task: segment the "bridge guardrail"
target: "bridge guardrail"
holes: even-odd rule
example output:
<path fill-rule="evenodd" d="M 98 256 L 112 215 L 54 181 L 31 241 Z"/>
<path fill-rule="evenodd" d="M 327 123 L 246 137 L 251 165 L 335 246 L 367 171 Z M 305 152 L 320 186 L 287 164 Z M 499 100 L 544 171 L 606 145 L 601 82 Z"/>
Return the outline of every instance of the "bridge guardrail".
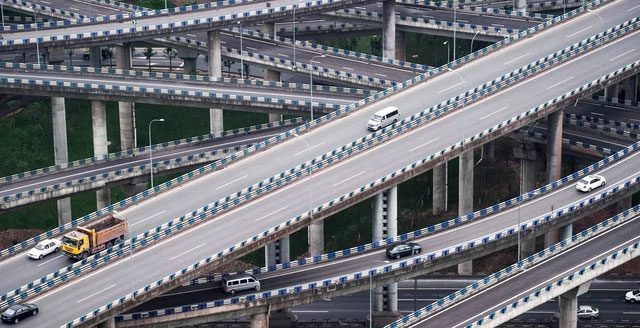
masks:
<path fill-rule="evenodd" d="M 359 280 L 368 280 L 373 276 L 412 266 L 434 261 L 436 259 L 469 250 L 504 238 L 511 237 L 519 230 L 526 230 L 547 222 L 560 218 L 576 210 L 592 204 L 610 195 L 629 187 L 640 183 L 640 175 L 614 187 L 611 191 L 603 192 L 585 201 L 581 201 L 576 205 L 569 205 L 545 215 L 523 222 L 519 226 L 507 228 L 491 234 L 469 241 L 422 255 L 418 255 L 406 260 L 380 266 L 364 271 L 360 271 L 303 284 L 266 291 L 257 292 L 252 294 L 173 308 L 116 316 L 116 321 L 135 320 L 147 316 L 151 317 L 198 310 L 248 302 L 264 301 L 273 297 L 280 297 L 290 294 L 298 294 L 306 291 L 338 285 L 343 285 L 349 282 Z M 568 241 L 561 241 L 559 246 L 555 245 L 520 262 L 527 261 L 537 263 L 547 252 L 556 252 L 558 247 L 565 247 Z M 621 219 L 631 216 L 628 210 L 623 213 L 599 224 L 597 227 L 606 228 Z M 575 238 L 586 239 L 599 229 L 593 228 L 582 232 Z M 514 271 L 513 266 L 505 269 L 508 274 Z M 464 296 L 472 291 L 464 290 L 460 295 Z M 447 296 L 440 306 L 446 305 L 445 300 L 451 301 Z M 472 289 L 477 289 L 481 286 L 474 283 Z M 502 277 L 504 273 L 498 272 L 497 278 Z M 433 310 L 433 304 L 429 304 L 428 309 Z M 184 272 L 184 270 L 175 273 L 177 274 Z M 111 306 L 118 304 L 114 301 Z M 70 322 L 66 327 L 71 327 Z M 638 215 L 634 211 L 633 216 Z M 640 205 L 636 207 L 640 210 Z"/>
<path fill-rule="evenodd" d="M 563 138 L 562 143 L 571 147 L 576 147 L 581 148 L 595 152 L 599 153 L 603 156 L 609 155 L 615 152 L 615 150 L 579 141 L 568 139 Z M 546 141 L 547 136 L 539 132 L 530 131 L 526 133 L 526 137 L 533 139 L 534 142 L 538 140 L 543 143 Z M 517 138 L 518 141 L 521 141 L 520 137 L 514 137 L 512 138 Z M 520 135 L 524 132 L 519 132 Z"/>
<path fill-rule="evenodd" d="M 234 206 L 250 199 L 252 195 L 259 196 L 263 193 L 270 191 L 273 187 L 288 183 L 304 174 L 305 169 L 311 174 L 315 165 L 316 169 L 322 169 L 326 165 L 350 155 L 363 149 L 365 144 L 369 146 L 374 143 L 382 142 L 386 139 L 413 127 L 417 124 L 411 121 L 415 119 L 423 123 L 429 120 L 439 118 L 439 113 L 426 115 L 428 111 L 424 111 L 421 115 L 415 114 L 405 126 L 400 126 L 397 124 L 363 138 L 324 155 L 280 174 L 241 191 L 220 201 L 210 204 L 198 210 L 191 212 L 191 217 L 188 218 L 188 225 L 196 223 L 195 216 L 198 216 L 197 221 L 206 219 L 208 215 L 214 215 L 218 213 L 219 209 L 223 210 L 228 210 L 229 206 Z M 520 69 L 484 85 L 490 85 L 488 92 L 497 90 L 510 83 L 535 72 L 537 66 L 531 64 L 525 68 Z M 547 60 L 555 63 L 559 62 L 557 58 L 564 58 L 570 55 L 576 55 L 582 50 L 589 50 L 593 44 L 587 40 L 597 40 L 597 37 L 593 37 L 579 43 L 581 47 L 573 46 L 567 47 L 567 49 L 559 51 L 553 55 L 545 57 L 540 65 L 544 67 Z M 108 262 L 111 258 L 108 254 L 113 252 L 117 252 L 121 255 L 121 249 L 130 244 L 122 244 L 111 248 L 80 262 L 82 266 L 88 261 L 95 259 L 90 265 L 84 266 L 95 268 L 99 264 L 98 261 L 102 263 Z M 153 240 L 169 235 L 182 229 L 185 215 L 156 229 L 156 234 Z M 452 109 L 456 109 L 459 102 L 462 101 L 466 102 L 467 98 L 478 99 L 475 94 L 470 95 L 468 91 L 463 100 L 459 100 L 459 95 L 453 103 L 449 100 L 444 102 L 446 107 L 441 111 L 445 113 Z M 31 290 L 31 286 L 26 285 L 15 291 L 3 296 L 3 299 L 14 300 L 13 295 L 19 294 L 21 290 L 26 289 Z M 627 23 L 620 25 L 619 29 L 612 29 L 618 32 L 614 35 L 619 35 L 630 30 Z M 463 146 L 464 140 L 461 144 L 452 146 L 438 154 L 438 156 Z M 145 238 L 139 244 L 144 247 L 150 238 L 147 232 L 143 234 Z M 253 242 L 261 238 L 261 236 L 254 236 L 253 238 L 241 243 L 239 247 L 243 246 L 248 242 Z M 236 245 L 225 251 L 218 253 L 218 257 L 222 256 L 227 252 L 233 252 Z M 602 32 L 603 37 L 612 36 L 611 32 Z M 135 249 L 138 236 L 131 240 Z M 74 276 L 83 273 L 78 268 L 74 272 Z M 262 237 L 268 236 L 271 231 L 265 231 Z M 42 277 L 40 284 L 50 278 Z M 50 288 L 57 283 L 55 282 L 46 287 Z M 63 281 L 67 279 L 67 275 L 65 272 Z M 298 216 L 296 223 L 300 220 L 301 216 Z M 160 231 L 164 231 L 161 235 L 157 234 Z M 23 292 L 24 297 L 30 296 Z M 429 160 L 434 159 L 435 153 Z M 287 227 L 292 220 L 286 223 Z M 104 253 L 108 255 L 101 258 Z M 208 258 L 206 264 L 212 259 Z M 512 123 L 510 119 L 507 124 Z M 513 74 L 518 71 L 520 74 Z M 307 167 L 307 163 L 312 163 L 308 166 Z M 417 165 L 415 162 L 413 168 Z M 362 188 L 363 191 L 368 188 Z M 274 231 L 278 230 L 277 226 Z M 491 132 L 491 128 L 487 131 Z"/>
<path fill-rule="evenodd" d="M 505 37 L 501 34 L 503 30 L 510 34 L 518 34 L 520 30 L 505 27 L 489 26 L 458 22 L 455 24 L 451 22 L 421 17 L 402 16 L 396 18 L 396 24 L 417 27 L 422 27 L 431 28 L 439 30 L 445 30 L 472 33 L 480 29 L 484 35 L 498 36 Z M 342 9 L 334 12 L 323 14 L 325 15 L 337 17 L 356 17 L 359 19 L 374 21 L 382 21 L 382 13 L 366 11 L 357 9 Z"/>
<path fill-rule="evenodd" d="M 601 132 L 609 135 L 613 135 L 619 138 L 623 137 L 630 139 L 640 139 L 640 134 L 636 132 L 625 129 L 620 129 L 618 128 L 587 121 L 582 119 L 582 117 L 575 116 L 571 117 L 565 117 L 563 122 L 579 127 L 587 128 Z"/>
<path fill-rule="evenodd" d="M 462 143 L 455 145 L 396 171 L 361 188 L 322 205 L 305 214 L 299 216 L 271 229 L 261 234 L 248 239 L 227 249 L 153 283 L 137 290 L 135 292 L 110 303 L 69 323 L 68 327 L 85 321 L 101 313 L 129 300 L 133 296 L 148 292 L 165 283 L 173 280 L 194 270 L 199 267 L 207 264 L 216 259 L 276 232 L 283 228 L 309 218 L 309 213 L 320 212 L 326 207 L 331 207 L 369 189 L 373 188 L 378 184 L 384 183 L 388 179 L 412 170 L 424 163 L 462 146 Z M 640 182 L 640 177 L 639 177 L 615 187 L 610 191 L 604 192 L 578 204 L 569 206 L 546 216 L 542 219 L 534 219 L 530 225 L 523 224 L 518 228 L 523 230 L 540 224 L 587 206 L 611 194 L 615 194 Z M 468 139 L 480 138 L 494 130 L 514 123 L 523 115 L 530 115 L 527 112 L 497 125 Z M 478 245 L 485 244 L 495 239 L 500 239 L 506 236 L 512 236 L 516 230 L 512 228 L 502 232 L 497 233 L 489 237 L 485 237 L 478 241 Z M 536 112 L 583 90 L 584 86 L 571 92 L 556 98 L 529 111 Z M 640 64 L 639 61 L 604 77 L 601 79 L 608 79 L 618 74 L 622 74 Z M 455 247 L 455 253 L 475 247 L 477 241 L 473 241 L 465 245 Z M 449 254 L 449 248 L 440 253 L 445 256 Z M 437 255 L 431 254 L 427 256 L 431 260 Z M 406 260 L 399 265 L 406 266 Z M 295 288 L 298 293 L 303 289 Z M 600 83 L 600 78 L 595 82 Z M 340 279 L 341 284 L 345 279 Z M 212 211 L 211 215 L 217 213 Z M 317 285 L 311 284 L 314 288 Z"/>
<path fill-rule="evenodd" d="M 160 151 L 172 149 L 178 147 L 212 141 L 216 139 L 227 139 L 242 135 L 254 133 L 274 128 L 300 124 L 305 120 L 301 117 L 283 121 L 267 123 L 241 128 L 217 132 L 213 134 L 202 135 L 151 145 L 153 146 L 143 146 L 123 151 L 119 151 L 103 155 L 78 160 L 56 165 L 23 172 L 4 177 L 0 177 L 0 186 L 18 180 L 34 178 L 51 173 L 93 165 L 99 162 L 147 154 L 150 147 L 155 151 Z M 39 236 L 46 239 L 52 237 L 51 235 L 45 236 Z M 40 240 L 34 240 L 36 244 Z"/>
<path fill-rule="evenodd" d="M 615 129 L 622 129 L 626 131 L 633 132 L 640 130 L 640 124 L 618 121 L 611 120 L 604 117 L 599 117 L 584 115 L 575 114 L 569 113 L 565 113 L 565 119 L 574 119 L 583 121 L 587 123 L 594 124 L 598 124 L 604 127 L 609 127 Z"/>
<path fill-rule="evenodd" d="M 633 101 L 629 99 L 625 99 L 625 100 L 621 102 L 621 99 L 615 98 L 617 97 L 613 97 L 595 96 L 594 94 L 593 99 L 608 103 L 612 105 L 624 104 L 625 105 L 629 106 L 640 107 L 640 102 L 636 101 Z"/>
<path fill-rule="evenodd" d="M 389 328 L 396 328 L 415 323 L 427 317 L 436 313 L 451 304 L 471 296 L 523 271 L 532 266 L 551 257 L 558 255 L 588 239 L 603 232 L 611 229 L 640 215 L 640 205 L 637 205 L 591 227 L 571 236 L 571 238 L 566 239 L 524 259 L 486 277 L 445 297 L 434 302 L 405 316 L 386 326 Z M 485 317 L 491 318 L 504 310 L 499 310 Z M 546 286 L 548 287 L 556 284 L 556 282 Z M 517 306 L 517 302 L 511 305 Z M 591 267 L 592 264 L 585 267 Z"/>
<path fill-rule="evenodd" d="M 463 1 L 455 1 L 457 2 L 437 0 L 435 1 L 425 0 L 394 0 L 398 4 L 411 5 L 421 7 L 434 7 L 442 9 L 452 9 L 456 7 L 460 10 L 468 12 L 483 14 L 489 14 L 499 16 L 508 16 L 523 18 L 536 19 L 540 19 L 544 20 L 553 18 L 554 16 L 549 14 L 531 13 L 527 12 L 525 15 L 515 10 L 507 10 L 494 7 L 488 7 L 486 2 L 472 2 L 468 4 Z"/>

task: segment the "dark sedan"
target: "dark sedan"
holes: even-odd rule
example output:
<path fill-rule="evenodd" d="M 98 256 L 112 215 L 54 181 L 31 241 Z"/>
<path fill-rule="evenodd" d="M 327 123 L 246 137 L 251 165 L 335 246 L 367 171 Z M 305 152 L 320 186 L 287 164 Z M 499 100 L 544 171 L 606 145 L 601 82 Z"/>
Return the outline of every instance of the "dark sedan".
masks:
<path fill-rule="evenodd" d="M 38 307 L 34 304 L 15 304 L 10 307 L 4 311 L 1 315 L 1 321 L 6 322 L 17 324 L 21 320 L 26 318 L 30 316 L 35 316 L 38 312 Z"/>
<path fill-rule="evenodd" d="M 393 259 L 398 259 L 401 257 L 408 256 L 420 253 L 422 249 L 420 245 L 415 243 L 399 243 L 401 244 L 396 244 L 387 248 L 386 253 L 387 257 Z"/>

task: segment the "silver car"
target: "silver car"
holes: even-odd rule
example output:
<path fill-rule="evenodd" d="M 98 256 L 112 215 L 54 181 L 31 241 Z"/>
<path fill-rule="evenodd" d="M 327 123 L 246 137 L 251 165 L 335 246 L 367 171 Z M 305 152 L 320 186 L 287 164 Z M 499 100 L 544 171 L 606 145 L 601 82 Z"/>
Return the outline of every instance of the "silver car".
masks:
<path fill-rule="evenodd" d="M 241 274 L 237 275 L 223 275 L 222 280 L 222 287 L 224 291 L 229 293 L 234 294 L 238 291 L 253 289 L 259 291 L 261 287 L 259 280 L 251 275 L 247 274 Z"/>
<path fill-rule="evenodd" d="M 577 315 L 578 319 L 598 319 L 599 317 L 599 309 L 591 306 L 589 305 L 578 306 Z"/>

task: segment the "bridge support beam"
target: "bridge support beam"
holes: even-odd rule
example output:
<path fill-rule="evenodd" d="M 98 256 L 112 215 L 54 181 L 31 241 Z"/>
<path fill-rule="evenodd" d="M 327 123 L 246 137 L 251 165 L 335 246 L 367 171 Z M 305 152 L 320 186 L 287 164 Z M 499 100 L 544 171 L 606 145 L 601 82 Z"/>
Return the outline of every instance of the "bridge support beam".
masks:
<path fill-rule="evenodd" d="M 607 98 L 618 98 L 618 83 L 614 83 L 604 88 L 604 97 Z"/>
<path fill-rule="evenodd" d="M 433 188 L 432 209 L 433 215 L 441 215 L 447 211 L 448 203 L 448 199 L 447 195 L 448 191 L 447 180 L 448 166 L 447 162 L 445 162 L 435 166 L 433 169 Z"/>
<path fill-rule="evenodd" d="M 222 78 L 222 70 L 220 32 L 219 30 L 207 31 L 208 59 L 209 76 L 213 78 Z M 214 133 L 223 131 L 223 111 L 220 109 L 210 108 L 210 133 Z"/>
<path fill-rule="evenodd" d="M 397 185 L 375 196 L 372 204 L 373 214 L 372 212 L 373 222 L 372 241 L 376 241 L 391 237 L 397 236 Z M 386 286 L 375 288 L 373 306 L 374 313 L 372 319 L 375 326 L 382 326 L 388 322 L 387 318 L 393 318 L 392 321 L 400 315 L 398 311 L 398 290 L 397 283 L 393 283 Z M 383 263 L 377 263 L 373 262 L 372 266 L 380 265 Z"/>
<path fill-rule="evenodd" d="M 536 188 L 536 160 L 537 154 L 534 143 L 523 142 L 522 146 L 514 148 L 514 156 L 521 161 L 521 165 L 520 194 L 523 194 L 533 190 Z M 535 253 L 535 237 L 524 240 L 521 240 L 520 254 L 522 259 L 528 257 Z"/>
<path fill-rule="evenodd" d="M 120 142 L 121 151 L 128 150 L 137 147 L 134 143 L 135 139 L 134 133 L 135 121 L 134 123 L 133 103 L 129 102 L 118 102 L 119 114 Z M 131 67 L 131 43 L 125 43 L 119 46 L 116 46 L 116 53 L 117 67 L 118 69 L 129 70 Z"/>
<path fill-rule="evenodd" d="M 116 326 L 115 321 L 115 317 L 114 319 L 113 317 L 101 322 L 96 326 L 99 328 L 115 328 Z"/>
<path fill-rule="evenodd" d="M 106 103 L 102 101 L 91 100 L 91 106 L 93 139 L 94 156 L 100 156 L 108 154 L 107 126 L 106 113 Z M 96 191 L 96 200 L 97 208 L 100 209 L 106 207 L 110 202 L 110 191 L 109 186 Z M 92 67 L 101 68 L 101 48 L 97 46 L 90 48 L 90 60 Z"/>
<path fill-rule="evenodd" d="M 473 198 L 474 192 L 473 188 L 474 180 L 474 151 L 471 149 L 460 154 L 459 159 L 458 210 L 458 215 L 461 216 L 473 211 Z M 472 260 L 458 264 L 458 274 L 467 275 L 471 275 L 473 270 Z"/>
<path fill-rule="evenodd" d="M 548 134 L 546 152 L 546 157 L 547 165 L 546 170 L 547 182 L 550 183 L 561 178 L 562 150 L 563 118 L 563 111 L 559 110 L 547 116 L 547 128 Z M 545 234 L 545 248 L 546 248 L 560 241 L 561 230 L 554 230 Z"/>
<path fill-rule="evenodd" d="M 637 75 L 634 75 L 618 83 L 618 97 L 620 97 L 619 102 L 621 103 L 625 101 L 629 101 L 636 102 L 637 100 Z"/>
<path fill-rule="evenodd" d="M 483 160 L 487 161 L 492 162 L 495 160 L 495 141 L 491 141 L 483 145 L 482 149 L 483 155 Z"/>
<path fill-rule="evenodd" d="M 254 314 L 250 316 L 250 328 L 269 328 L 269 324 L 268 317 L 267 313 L 257 313 L 259 314 Z"/>
<path fill-rule="evenodd" d="M 632 207 L 632 195 L 628 195 L 630 196 L 624 198 L 617 203 L 616 206 L 616 213 L 619 213 Z"/>
<path fill-rule="evenodd" d="M 383 0 L 383 11 L 382 34 L 383 43 L 382 56 L 385 58 L 395 59 L 396 52 L 395 47 L 396 43 L 395 39 L 396 35 L 395 16 L 395 0 Z"/>
<path fill-rule="evenodd" d="M 55 165 L 66 163 L 69 161 L 68 156 L 67 131 L 66 126 L 66 119 L 65 98 L 57 97 L 52 97 L 51 101 L 53 133 L 54 153 Z M 58 219 L 59 225 L 62 225 L 71 221 L 71 207 L 70 198 L 57 199 Z"/>
<path fill-rule="evenodd" d="M 559 328 L 577 328 L 577 324 L 578 320 L 577 316 L 578 302 L 578 296 L 582 295 L 588 291 L 590 286 L 591 281 L 589 281 L 563 294 L 558 297 L 558 304 L 560 313 L 560 317 Z"/>
<path fill-rule="evenodd" d="M 193 75 L 197 75 L 197 59 L 199 55 L 197 51 L 187 48 L 178 48 L 178 56 L 183 62 L 183 70 L 184 74 Z"/>
<path fill-rule="evenodd" d="M 265 69 L 264 78 L 267 81 L 281 82 L 281 73 L 278 71 L 270 69 Z M 263 24 L 264 28 L 264 33 L 275 38 L 276 34 L 275 22 L 267 22 Z M 281 114 L 268 114 L 269 122 L 277 122 L 283 119 Z"/>
<path fill-rule="evenodd" d="M 290 240 L 288 236 L 269 244 L 265 248 L 265 264 L 268 266 L 273 266 L 279 264 L 290 262 Z"/>
<path fill-rule="evenodd" d="M 526 15 L 526 0 L 514 0 L 514 8 L 518 14 L 522 15 Z"/>
<path fill-rule="evenodd" d="M 308 247 L 310 256 L 321 256 L 324 252 L 324 220 L 317 220 L 313 222 L 308 226 Z"/>

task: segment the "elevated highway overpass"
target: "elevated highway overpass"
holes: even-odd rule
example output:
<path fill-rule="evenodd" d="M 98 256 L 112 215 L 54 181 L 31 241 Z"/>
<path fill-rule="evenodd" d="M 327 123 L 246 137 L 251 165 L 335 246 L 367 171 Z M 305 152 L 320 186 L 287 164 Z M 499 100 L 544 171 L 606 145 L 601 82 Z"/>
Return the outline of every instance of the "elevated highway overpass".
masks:
<path fill-rule="evenodd" d="M 248 235 L 261 232 L 264 226 L 273 226 L 274 222 L 282 222 L 281 217 L 288 217 L 295 216 L 295 213 L 303 212 L 306 207 L 299 203 L 301 202 L 285 202 L 282 204 L 293 204 L 297 208 L 290 207 L 280 208 L 276 213 L 271 213 L 254 205 L 261 202 L 266 205 L 266 199 L 274 196 L 259 198 L 252 206 L 239 208 L 237 211 L 225 214 L 224 224 L 234 224 L 232 217 L 238 220 L 235 225 L 242 222 L 242 218 L 253 217 L 259 218 L 261 227 L 255 225 L 248 227 L 248 230 L 252 229 L 256 230 L 255 232 L 251 231 L 242 232 Z M 461 138 L 458 136 L 453 136 L 442 133 L 438 140 L 432 145 L 428 144 L 424 144 L 424 140 L 429 138 L 418 138 L 418 131 L 424 131 L 427 129 L 423 128 L 410 133 L 417 139 L 405 140 L 408 138 L 397 138 L 392 142 L 388 142 L 384 144 L 385 146 L 373 148 L 378 150 L 378 156 L 382 155 L 384 157 L 389 161 L 389 156 L 383 151 L 381 155 L 380 149 L 386 148 L 386 146 L 396 144 L 391 148 L 398 149 L 415 149 L 413 153 L 418 149 L 422 152 L 429 153 L 443 148 L 443 145 L 448 145 L 453 144 Z M 435 121 L 430 125 L 428 129 L 430 133 L 437 133 L 438 126 L 443 129 L 447 130 L 451 130 L 451 123 L 454 126 L 459 126 L 458 122 L 454 122 L 461 117 L 460 113 L 470 113 L 466 119 L 473 119 L 474 115 L 480 115 L 481 117 L 487 114 L 487 112 L 492 113 L 492 109 L 495 109 L 496 104 L 491 102 L 500 99 L 507 101 L 511 100 L 504 93 L 505 97 L 497 97 L 487 98 L 493 100 L 488 102 L 486 100 L 478 104 L 478 106 L 490 106 L 491 109 L 488 108 L 483 110 L 479 109 L 484 107 L 480 107 L 468 106 L 463 112 L 459 112 L 444 117 L 443 119 Z M 457 94 L 461 88 L 462 90 L 468 89 L 460 86 L 463 83 L 459 83 L 458 76 L 454 74 L 445 74 L 432 79 L 428 82 L 422 84 L 415 88 L 407 89 L 408 93 L 422 91 L 418 89 L 425 88 L 425 84 L 430 90 L 441 90 L 431 96 L 436 98 L 445 96 L 449 92 Z M 93 281 L 90 279 L 81 279 L 74 282 L 74 288 L 69 288 L 57 289 L 50 293 L 44 295 L 39 298 L 40 303 L 54 304 L 48 302 L 65 302 L 63 295 L 69 295 L 69 297 L 76 297 L 73 299 L 78 299 L 77 296 L 72 296 L 74 291 L 80 292 L 84 288 L 95 290 L 102 290 L 97 286 L 91 286 Z M 485 129 L 486 127 L 491 126 L 498 122 L 504 121 L 505 118 L 512 117 L 516 113 L 521 113 L 526 108 L 530 108 L 534 106 L 529 103 L 523 102 L 514 102 L 518 105 L 508 110 L 505 109 L 485 117 L 482 123 L 487 125 L 468 127 L 469 136 Z M 563 69 L 571 70 L 576 69 L 570 65 L 572 64 L 577 65 L 582 64 L 591 66 L 595 56 L 588 55 L 579 58 L 579 60 L 573 60 L 568 63 L 530 80 L 530 81 L 524 84 L 533 88 L 532 84 L 536 81 L 539 83 L 545 83 L 549 86 L 549 81 L 545 79 L 553 79 L 554 73 L 562 75 L 564 80 L 567 75 L 567 71 L 563 71 Z M 201 258 L 204 256 L 199 252 L 205 252 L 202 254 L 211 254 L 211 250 L 220 247 L 213 245 L 209 245 L 197 247 L 199 245 L 195 245 L 190 252 L 178 258 L 171 259 L 169 265 L 165 262 L 163 266 L 165 270 L 172 270 L 172 267 L 184 268 L 187 264 L 192 263 L 194 258 Z M 525 49 L 525 51 L 535 51 L 537 50 L 549 53 L 548 48 L 544 49 L 546 47 L 552 47 L 558 43 L 567 42 L 569 38 L 547 38 L 543 41 L 538 38 L 530 38 L 499 51 L 502 54 L 514 55 L 513 51 L 517 51 L 519 45 L 530 45 L 536 41 L 539 41 L 544 44 L 538 47 Z M 576 85 L 581 85 L 585 81 L 591 81 L 595 76 L 599 76 L 597 73 L 590 70 L 579 76 L 573 77 L 571 83 L 562 83 L 555 85 L 553 90 L 545 89 L 545 96 L 551 96 L 556 93 L 563 94 L 568 90 L 573 90 Z M 342 194 L 346 191 L 353 190 L 353 185 L 361 185 L 366 182 L 361 181 L 371 181 L 372 176 L 377 176 L 384 175 L 384 172 L 388 172 L 393 169 L 391 168 L 380 167 L 375 169 L 383 170 L 380 172 L 366 172 L 351 180 L 350 179 L 348 184 L 343 184 L 339 187 L 333 186 L 328 186 L 332 191 L 334 193 Z M 175 196 L 180 193 L 173 192 L 151 199 L 147 202 L 145 202 L 146 206 L 137 206 L 136 208 L 125 210 L 125 215 L 130 218 L 135 218 L 135 212 L 138 211 L 143 216 L 136 219 L 138 220 L 146 218 L 144 212 L 150 208 L 143 208 L 149 206 L 154 206 L 153 210 L 157 210 L 161 208 L 155 206 L 166 204 L 168 201 L 167 197 Z M 360 111 L 349 116 L 345 119 L 324 126 L 326 127 L 333 126 L 334 128 L 342 125 L 341 131 L 346 134 L 353 133 L 358 134 L 362 133 L 361 130 L 351 128 L 344 129 L 344 124 L 355 123 L 354 127 L 361 126 L 363 119 L 363 114 L 365 119 L 371 113 L 367 111 Z M 314 145 L 315 147 L 308 149 L 306 147 L 302 147 L 302 142 L 298 141 L 299 142 L 290 142 L 284 143 L 280 146 L 273 148 L 284 152 L 288 145 L 290 147 L 294 145 L 291 154 L 299 153 L 301 154 L 306 152 L 305 156 L 313 152 L 318 151 L 328 143 L 326 141 L 322 144 Z M 563 24 L 544 33 L 555 31 L 561 33 L 567 28 L 572 29 L 578 28 L 577 30 L 577 34 L 573 34 L 572 36 L 580 35 L 580 33 L 584 33 L 580 39 L 584 38 L 584 34 L 589 35 L 584 31 L 580 32 L 580 29 L 584 29 L 584 26 L 580 27 L 579 24 L 590 23 L 589 18 L 592 18 L 591 15 L 586 15 L 572 20 L 574 23 L 579 22 L 576 24 Z M 121 295 L 128 289 L 122 282 L 116 282 L 114 286 L 108 285 L 103 288 L 108 287 L 106 291 L 100 295 L 95 297 L 96 304 L 102 301 L 97 298 L 104 297 L 105 299 L 112 299 L 117 297 L 113 295 Z M 239 177 L 234 177 L 230 175 L 232 171 L 249 162 L 251 158 L 257 158 L 255 157 L 250 157 L 249 160 L 242 161 L 227 168 L 223 171 L 225 174 L 225 182 L 228 179 L 240 179 L 236 181 L 231 180 L 220 186 L 223 189 L 237 182 L 248 178 L 246 171 L 241 173 L 243 175 Z M 486 68 L 491 66 L 487 66 L 487 62 L 494 58 L 490 55 L 470 63 L 458 70 L 459 74 L 464 74 L 464 71 L 471 69 L 479 69 L 478 65 L 482 64 L 481 72 L 490 74 L 495 72 L 488 72 Z M 141 256 L 144 254 L 148 254 L 153 250 L 157 250 L 166 247 L 172 247 L 171 241 L 176 239 L 172 239 L 155 245 L 154 247 L 148 248 L 141 252 L 136 253 L 133 260 L 140 260 L 140 261 L 149 259 L 149 256 Z M 613 10 L 616 13 L 609 13 L 614 16 L 619 15 L 623 16 L 627 13 L 624 9 L 625 2 L 617 2 L 601 9 L 600 14 L 604 14 L 607 9 Z M 186 208 L 194 209 L 199 205 L 193 203 L 199 201 L 192 195 L 189 199 L 181 199 L 180 204 L 184 207 L 177 210 L 174 208 L 169 210 L 175 210 L 177 215 L 184 213 Z M 278 198 L 282 197 L 286 193 L 295 193 L 294 197 L 300 194 L 300 190 L 291 190 L 297 188 L 305 188 L 304 184 L 294 184 L 273 195 L 277 195 Z M 206 228 L 208 229 L 217 227 L 216 223 L 221 224 L 223 222 L 219 221 L 211 221 L 205 225 L 200 225 L 198 229 L 189 229 L 186 233 L 177 236 L 177 237 L 192 233 L 200 229 Z M 188 185 L 192 188 L 196 185 L 206 188 L 206 190 L 210 190 L 210 181 L 208 184 L 206 178 L 201 178 Z M 619 51 L 618 46 L 625 47 L 625 42 L 616 42 L 602 48 L 605 51 Z M 222 245 L 228 245 L 243 237 L 236 237 L 228 235 L 218 241 Z M 116 279 L 124 279 L 122 281 L 129 281 L 124 272 L 120 271 L 118 272 L 114 272 L 111 278 Z M 603 67 L 603 71 L 612 70 L 613 67 L 619 67 L 621 63 L 619 62 L 608 62 Z M 410 112 L 413 107 L 417 110 L 424 107 L 411 103 L 406 103 L 400 108 L 408 108 L 405 110 Z M 304 138 L 308 139 L 317 133 L 325 128 L 319 128 L 303 136 Z M 321 181 L 325 184 L 332 184 L 332 182 L 328 180 L 326 174 L 330 170 L 326 170 L 319 174 L 325 175 Z M 348 170 L 340 172 L 356 172 L 351 168 L 347 168 L 346 161 L 344 165 L 338 166 L 339 170 Z M 95 272 L 93 275 L 98 274 L 102 275 L 107 270 L 115 266 L 108 266 Z M 406 161 L 411 161 L 416 159 L 411 157 L 418 156 L 419 159 L 424 156 L 417 154 L 411 154 L 411 151 Z M 381 106 L 385 105 L 397 97 L 393 96 L 382 102 Z M 262 161 L 271 151 L 267 151 L 258 156 Z M 173 217 L 177 216 L 168 212 L 160 222 L 166 221 L 166 217 Z M 501 61 L 497 68 L 498 70 L 505 69 L 506 64 Z M 363 160 L 366 155 L 376 153 L 372 152 L 363 153 L 363 156 L 359 156 L 358 160 Z M 41 322 L 46 315 L 43 310 L 42 314 L 36 322 Z M 396 143 L 399 141 L 413 143 L 413 145 L 409 144 L 398 147 L 401 143 Z M 215 199 L 216 196 L 208 195 L 202 195 L 206 199 Z M 509 96 L 514 97 L 518 97 L 517 93 L 512 90 Z M 333 177 L 343 180 L 345 176 L 338 174 Z M 258 213 L 267 213 L 272 214 L 262 218 Z M 439 89 L 443 86 L 438 87 L 438 83 L 445 83 L 445 89 Z M 56 301 L 48 297 L 56 293 Z M 404 162 L 395 162 L 390 165 L 402 165 Z M 293 161 L 294 163 L 299 163 L 300 159 L 287 159 Z M 126 261 L 115 262 L 116 266 L 126 262 Z M 226 195 L 231 193 L 228 191 L 219 191 Z M 143 265 L 141 266 L 149 269 L 153 268 L 150 266 Z M 425 100 L 425 102 L 432 104 L 433 100 Z M 233 186 L 231 190 L 237 190 L 238 186 Z M 159 265 L 157 259 L 162 257 L 156 256 L 156 265 Z M 327 147 L 332 146 L 328 149 L 334 149 L 334 145 L 327 145 Z M 402 93 L 403 96 L 411 96 L 402 91 Z M 323 194 L 323 197 L 332 197 L 328 194 Z M 103 283 L 111 283 L 106 278 Z M 167 250 L 171 253 L 176 253 L 175 250 Z M 218 176 L 221 174 L 213 174 L 208 176 Z M 83 309 L 78 309 L 77 312 L 82 313 Z M 455 90 L 451 90 L 456 87 L 460 87 L 460 89 Z M 536 100 L 530 99 L 529 101 L 536 103 Z M 624 38 L 620 41 L 629 40 L 629 38 Z M 521 66 L 523 63 L 518 63 L 516 67 Z M 571 35 L 572 33 L 568 34 L 564 33 L 561 35 Z M 371 110 L 374 110 L 376 106 L 372 106 Z M 259 173 L 257 172 L 252 172 L 252 175 Z M 315 201 L 321 202 L 322 198 Z M 252 211 L 258 211 L 256 215 Z M 323 138 L 322 140 L 329 140 L 330 139 Z M 202 230 L 200 230 L 199 235 L 202 234 Z M 253 176 L 249 179 L 256 179 Z M 619 6 L 623 6 L 621 11 Z M 631 42 L 636 39 L 631 38 Z M 633 60 L 633 58 L 627 58 L 629 60 Z M 473 85 L 477 85 L 474 80 Z M 86 287 L 81 287 L 87 283 Z M 353 140 L 353 138 L 349 138 L 348 140 Z M 522 60 L 526 63 L 529 61 Z M 454 121 L 450 119 L 454 117 Z M 159 274 L 157 270 L 155 274 Z M 248 210 L 250 212 L 243 212 Z M 245 186 L 244 182 L 241 183 Z M 486 118 L 492 118 L 487 120 Z M 220 227 L 217 228 L 219 231 Z M 287 165 L 286 167 L 291 167 Z M 152 213 L 147 213 L 147 215 Z"/>

